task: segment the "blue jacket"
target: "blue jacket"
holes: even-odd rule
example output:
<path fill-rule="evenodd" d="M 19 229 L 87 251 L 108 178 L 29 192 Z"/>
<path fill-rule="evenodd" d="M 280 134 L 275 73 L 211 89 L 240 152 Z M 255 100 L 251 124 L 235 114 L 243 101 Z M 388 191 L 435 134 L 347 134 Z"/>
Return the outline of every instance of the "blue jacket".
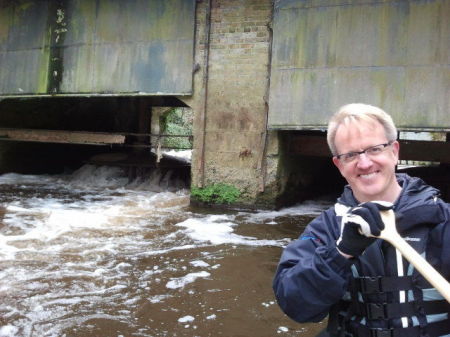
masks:
<path fill-rule="evenodd" d="M 402 258 L 403 274 L 408 277 L 399 278 L 398 258 L 395 249 L 388 243 L 380 239 L 375 241 L 359 258 L 347 259 L 336 250 L 336 241 L 340 234 L 341 217 L 348 208 L 358 205 L 349 186 L 346 186 L 343 193 L 334 207 L 325 211 L 308 225 L 300 237 L 288 245 L 283 252 L 273 283 L 274 292 L 281 309 L 290 317 L 299 322 L 319 322 L 328 315 L 328 329 L 333 335 L 348 329 L 353 336 L 365 336 L 365 328 L 376 329 L 408 328 L 424 329 L 427 324 L 437 320 L 450 331 L 449 307 L 443 298 L 414 268 L 406 260 Z M 438 191 L 418 178 L 412 178 L 405 174 L 398 174 L 397 179 L 402 189 L 401 194 L 394 206 L 398 231 L 403 238 L 426 258 L 446 279 L 450 279 L 450 206 L 438 198 Z M 398 305 L 400 294 L 387 286 L 381 293 L 364 293 L 359 284 L 375 278 L 379 284 L 393 281 L 393 277 L 403 283 L 407 281 L 412 284 L 405 288 L 407 301 L 413 303 L 415 312 L 408 314 L 407 323 L 400 317 L 368 317 L 366 303 L 372 304 L 389 303 L 389 309 L 410 311 Z M 440 300 L 441 309 L 436 310 L 423 309 L 423 302 L 431 300 Z M 436 332 L 429 332 L 429 336 L 445 336 L 447 332 L 437 328 Z M 415 333 L 408 333 L 412 337 Z"/>

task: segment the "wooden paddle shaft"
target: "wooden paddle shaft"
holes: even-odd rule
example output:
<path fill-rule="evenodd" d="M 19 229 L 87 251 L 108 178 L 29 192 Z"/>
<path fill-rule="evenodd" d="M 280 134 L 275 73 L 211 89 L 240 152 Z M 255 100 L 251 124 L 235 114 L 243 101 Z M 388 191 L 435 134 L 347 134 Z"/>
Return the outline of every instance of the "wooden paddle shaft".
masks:
<path fill-rule="evenodd" d="M 395 222 L 395 213 L 391 210 L 388 211 L 382 211 L 381 214 L 385 227 L 385 228 L 378 237 L 387 241 L 400 251 L 404 258 L 408 260 L 429 282 L 436 289 L 443 295 L 446 300 L 450 303 L 450 283 L 440 274 L 413 248 L 398 234 Z"/>

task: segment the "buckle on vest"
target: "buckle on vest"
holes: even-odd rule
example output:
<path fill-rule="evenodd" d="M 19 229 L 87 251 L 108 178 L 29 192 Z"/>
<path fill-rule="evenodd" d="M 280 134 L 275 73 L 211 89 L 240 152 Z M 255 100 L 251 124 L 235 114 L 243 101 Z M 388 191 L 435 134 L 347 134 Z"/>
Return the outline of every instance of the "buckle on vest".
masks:
<path fill-rule="evenodd" d="M 388 317 L 386 307 L 384 304 L 373 303 L 370 303 L 366 304 L 366 312 L 367 318 L 372 319 L 384 319 Z"/>
<path fill-rule="evenodd" d="M 363 277 L 361 278 L 360 279 L 360 283 L 362 292 L 365 293 L 381 292 L 382 288 L 381 285 L 381 277 Z"/>
<path fill-rule="evenodd" d="M 393 331 L 392 329 L 370 329 L 370 337 L 392 337 L 394 336 Z"/>

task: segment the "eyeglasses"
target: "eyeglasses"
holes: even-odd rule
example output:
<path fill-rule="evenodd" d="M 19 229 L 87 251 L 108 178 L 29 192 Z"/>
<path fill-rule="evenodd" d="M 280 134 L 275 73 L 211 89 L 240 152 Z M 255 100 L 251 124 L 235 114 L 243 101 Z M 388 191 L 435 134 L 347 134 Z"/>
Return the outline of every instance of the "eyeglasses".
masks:
<path fill-rule="evenodd" d="M 390 141 L 390 142 L 373 146 L 372 146 L 361 151 L 348 152 L 348 153 L 336 155 L 335 157 L 344 163 L 350 163 L 354 161 L 358 158 L 359 158 L 359 155 L 364 154 L 370 157 L 374 157 L 382 153 L 388 146 L 392 145 L 394 141 Z"/>

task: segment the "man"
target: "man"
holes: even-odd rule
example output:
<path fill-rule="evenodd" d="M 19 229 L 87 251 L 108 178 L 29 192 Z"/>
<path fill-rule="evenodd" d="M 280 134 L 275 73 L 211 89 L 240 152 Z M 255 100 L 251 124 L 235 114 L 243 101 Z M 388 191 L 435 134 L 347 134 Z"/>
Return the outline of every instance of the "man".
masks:
<path fill-rule="evenodd" d="M 384 227 L 379 211 L 394 209 L 398 232 L 446 278 L 450 280 L 450 206 L 438 198 L 438 191 L 421 180 L 404 174 L 394 174 L 399 155 L 399 146 L 396 128 L 390 116 L 378 107 L 362 104 L 349 104 L 341 108 L 329 121 L 327 140 L 333 156 L 333 162 L 348 183 L 334 207 L 325 211 L 308 225 L 300 238 L 287 246 L 282 255 L 273 284 L 274 289 L 279 305 L 286 314 L 298 322 L 319 322 L 328 315 L 327 331 L 330 336 L 363 337 L 389 337 L 450 336 L 450 305 L 400 254 L 391 244 L 371 236 L 377 236 Z"/>

